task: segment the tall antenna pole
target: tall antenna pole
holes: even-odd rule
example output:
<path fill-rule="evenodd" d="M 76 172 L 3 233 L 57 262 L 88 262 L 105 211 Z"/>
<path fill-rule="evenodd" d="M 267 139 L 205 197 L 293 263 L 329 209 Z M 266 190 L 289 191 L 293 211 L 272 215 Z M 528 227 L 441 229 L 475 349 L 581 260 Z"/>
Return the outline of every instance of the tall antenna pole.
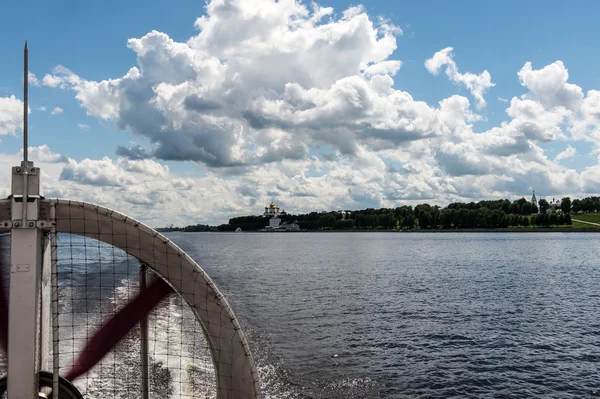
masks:
<path fill-rule="evenodd" d="M 38 228 L 40 195 L 39 171 L 27 157 L 28 143 L 28 51 L 26 42 L 24 50 L 24 123 L 23 127 L 24 141 L 24 160 L 12 169 L 11 206 L 11 268 L 8 319 L 8 359 L 13 359 L 8 363 L 7 378 L 8 398 L 39 398 L 38 379 L 38 372 L 40 368 L 40 339 L 41 333 L 48 330 L 40 328 L 42 320 L 40 313 L 42 278 L 42 254 L 43 230 Z"/>
<path fill-rule="evenodd" d="M 24 144 L 24 162 L 27 163 L 28 161 L 28 48 L 26 40 L 24 50 L 24 124 L 23 128 Z"/>

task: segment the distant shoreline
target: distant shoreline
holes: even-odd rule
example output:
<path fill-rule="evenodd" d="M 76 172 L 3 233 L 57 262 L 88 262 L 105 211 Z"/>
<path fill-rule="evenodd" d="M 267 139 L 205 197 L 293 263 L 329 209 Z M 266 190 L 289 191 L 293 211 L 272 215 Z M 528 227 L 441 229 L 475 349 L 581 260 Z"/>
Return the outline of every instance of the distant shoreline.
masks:
<path fill-rule="evenodd" d="M 376 233 L 380 232 L 387 233 L 396 233 L 400 234 L 405 233 L 411 234 L 412 233 L 541 233 L 553 233 L 557 232 L 572 233 L 600 233 L 600 228 L 558 228 L 507 228 L 487 229 L 483 228 L 479 229 L 451 229 L 429 230 L 425 229 L 421 230 L 406 230 L 402 231 L 386 230 L 312 230 L 300 231 L 278 232 L 265 232 L 257 230 L 250 230 L 244 231 L 241 233 L 266 233 L 270 234 L 293 233 Z M 216 233 L 236 233 L 233 231 L 222 231 Z M 194 232 L 176 231 L 170 231 L 173 232 L 192 233 Z"/>
<path fill-rule="evenodd" d="M 322 230 L 306 231 L 309 232 L 325 233 L 332 232 L 358 232 L 373 233 L 378 232 L 401 233 L 517 233 L 556 232 L 593 232 L 600 233 L 600 228 L 520 228 L 508 228 L 488 229 L 482 228 L 480 229 L 443 229 L 435 230 L 431 229 L 398 231 L 388 230 Z"/>

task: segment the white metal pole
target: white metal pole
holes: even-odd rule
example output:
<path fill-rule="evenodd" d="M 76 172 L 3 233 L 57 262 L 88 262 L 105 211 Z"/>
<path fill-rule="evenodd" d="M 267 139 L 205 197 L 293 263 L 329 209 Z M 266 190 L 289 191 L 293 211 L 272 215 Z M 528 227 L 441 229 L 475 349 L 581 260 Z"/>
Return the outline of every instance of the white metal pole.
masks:
<path fill-rule="evenodd" d="M 39 182 L 40 172 L 27 158 L 28 140 L 27 120 L 28 78 L 28 52 L 26 43 L 24 51 L 24 159 L 19 167 L 13 167 L 11 183 L 11 255 L 8 327 L 8 374 L 7 379 L 9 399 L 30 399 L 39 397 L 38 378 L 40 355 L 40 315 L 39 311 L 42 262 L 42 251 L 43 233 L 37 224 L 39 217 L 40 186 Z"/>
<path fill-rule="evenodd" d="M 11 266 L 9 306 L 8 357 L 8 399 L 30 399 L 39 397 L 37 371 L 38 362 L 37 353 L 39 318 L 38 313 L 41 260 L 42 236 L 41 231 L 35 228 L 12 228 L 11 233 Z"/>

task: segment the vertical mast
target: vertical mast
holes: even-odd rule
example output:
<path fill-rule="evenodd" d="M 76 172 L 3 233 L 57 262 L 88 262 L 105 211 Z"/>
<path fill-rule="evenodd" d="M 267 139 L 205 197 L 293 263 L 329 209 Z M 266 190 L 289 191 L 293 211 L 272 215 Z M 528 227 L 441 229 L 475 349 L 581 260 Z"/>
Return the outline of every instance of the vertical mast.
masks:
<path fill-rule="evenodd" d="M 40 171 L 28 158 L 28 51 L 26 42 L 24 50 L 24 123 L 23 127 L 24 143 L 24 159 L 20 165 L 12 168 L 11 200 L 11 267 L 8 320 L 8 374 L 7 378 L 8 398 L 39 398 L 38 381 L 38 373 L 41 361 L 40 331 L 44 332 L 48 329 L 40 329 L 40 300 L 43 230 L 38 228 L 40 193 Z"/>
<path fill-rule="evenodd" d="M 24 50 L 24 124 L 23 128 L 24 144 L 24 162 L 27 163 L 28 161 L 28 46 L 26 40 Z"/>

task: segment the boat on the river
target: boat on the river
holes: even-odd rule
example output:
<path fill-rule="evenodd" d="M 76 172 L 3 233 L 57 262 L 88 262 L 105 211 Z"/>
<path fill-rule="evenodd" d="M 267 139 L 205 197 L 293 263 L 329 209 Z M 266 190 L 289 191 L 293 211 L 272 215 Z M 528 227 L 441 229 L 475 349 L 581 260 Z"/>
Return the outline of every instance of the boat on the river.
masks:
<path fill-rule="evenodd" d="M 259 231 L 264 232 L 296 232 L 300 231 L 300 227 L 297 222 L 281 224 L 281 220 L 278 216 L 274 216 L 269 219 L 269 225 Z"/>
<path fill-rule="evenodd" d="M 274 227 L 267 226 L 259 231 L 263 232 L 299 232 L 301 231 L 300 226 L 296 223 L 291 223 L 289 224 L 285 224 Z"/>

